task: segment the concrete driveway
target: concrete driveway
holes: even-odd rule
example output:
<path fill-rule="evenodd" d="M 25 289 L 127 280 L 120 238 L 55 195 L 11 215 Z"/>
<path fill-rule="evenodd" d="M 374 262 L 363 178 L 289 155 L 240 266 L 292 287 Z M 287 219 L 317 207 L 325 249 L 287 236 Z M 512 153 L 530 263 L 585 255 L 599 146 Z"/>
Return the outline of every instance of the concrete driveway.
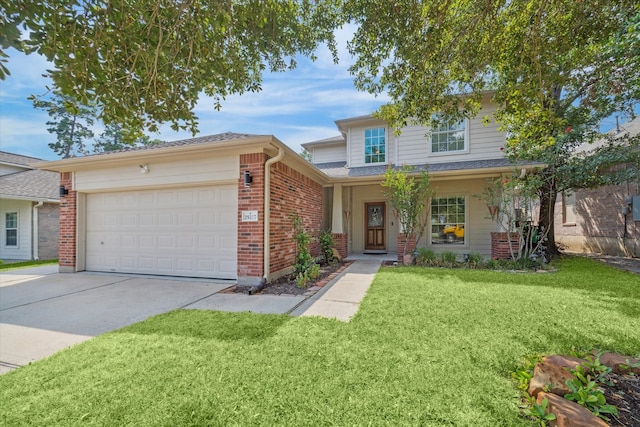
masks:
<path fill-rule="evenodd" d="M 217 294 L 234 283 L 201 279 L 187 279 L 87 273 L 61 274 L 57 273 L 58 266 L 47 266 L 0 273 L 0 373 L 46 357 L 62 349 L 99 335 L 143 320 L 151 316 L 181 308 L 213 309 L 227 311 L 252 311 L 266 313 L 287 313 L 305 298 L 287 298 L 265 299 L 239 294 Z"/>

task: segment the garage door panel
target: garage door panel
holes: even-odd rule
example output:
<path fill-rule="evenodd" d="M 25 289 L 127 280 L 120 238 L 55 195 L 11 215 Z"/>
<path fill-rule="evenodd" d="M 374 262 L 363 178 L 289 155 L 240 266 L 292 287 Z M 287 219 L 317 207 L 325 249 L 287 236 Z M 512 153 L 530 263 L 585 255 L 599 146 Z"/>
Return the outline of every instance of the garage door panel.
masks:
<path fill-rule="evenodd" d="M 180 275 L 198 277 L 237 278 L 237 194 L 236 185 L 197 188 L 139 191 L 114 194 L 88 194 L 87 199 L 86 270 L 154 274 Z"/>

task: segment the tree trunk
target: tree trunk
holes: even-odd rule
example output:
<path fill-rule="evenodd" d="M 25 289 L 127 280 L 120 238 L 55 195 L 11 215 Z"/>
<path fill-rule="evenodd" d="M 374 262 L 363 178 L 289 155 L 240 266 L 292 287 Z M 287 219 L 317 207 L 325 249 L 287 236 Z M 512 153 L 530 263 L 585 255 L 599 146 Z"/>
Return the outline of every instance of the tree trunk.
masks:
<path fill-rule="evenodd" d="M 545 178 L 545 184 L 542 186 L 540 196 L 540 208 L 539 223 L 541 230 L 544 229 L 547 239 L 545 253 L 547 259 L 550 260 L 560 255 L 560 252 L 557 247 L 555 240 L 554 220 L 555 214 L 555 204 L 558 193 L 556 181 L 553 176 L 554 174 L 552 170 L 547 169 L 542 173 Z"/>

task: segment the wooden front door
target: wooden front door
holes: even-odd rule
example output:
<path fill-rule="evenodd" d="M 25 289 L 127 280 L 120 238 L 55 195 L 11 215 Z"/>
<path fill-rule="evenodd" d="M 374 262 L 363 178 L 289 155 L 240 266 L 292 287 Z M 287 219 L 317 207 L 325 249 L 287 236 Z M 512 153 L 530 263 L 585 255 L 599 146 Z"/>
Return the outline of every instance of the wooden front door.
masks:
<path fill-rule="evenodd" d="M 365 203 L 365 224 L 366 228 L 365 233 L 365 250 L 386 250 L 385 237 L 385 202 L 377 202 L 375 203 Z"/>

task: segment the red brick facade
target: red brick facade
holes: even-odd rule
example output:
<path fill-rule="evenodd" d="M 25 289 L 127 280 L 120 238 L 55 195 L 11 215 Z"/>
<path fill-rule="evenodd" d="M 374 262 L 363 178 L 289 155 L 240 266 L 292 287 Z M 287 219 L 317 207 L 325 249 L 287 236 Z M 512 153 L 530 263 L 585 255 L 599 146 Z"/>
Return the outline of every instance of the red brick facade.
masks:
<path fill-rule="evenodd" d="M 520 236 L 518 233 L 496 232 L 491 232 L 491 258 L 495 260 L 502 259 L 513 259 L 512 253 L 517 256 L 519 255 Z M 510 237 L 511 242 L 508 241 Z"/>
<path fill-rule="evenodd" d="M 321 185 L 307 176 L 283 163 L 279 162 L 272 166 L 271 178 L 270 237 L 270 273 L 275 273 L 289 268 L 295 263 L 296 249 L 293 239 L 293 223 L 292 214 L 296 214 L 302 218 L 305 230 L 315 239 L 310 248 L 312 256 L 320 256 L 320 248 L 316 238 L 318 237 L 322 226 L 322 205 L 323 189 Z"/>
<path fill-rule="evenodd" d="M 348 255 L 348 233 L 333 233 L 332 236 L 334 243 L 335 248 L 344 260 Z"/>
<path fill-rule="evenodd" d="M 416 235 L 411 235 L 406 238 L 404 233 L 399 233 L 397 239 L 397 247 L 398 261 L 403 263 L 403 258 L 404 254 L 410 254 L 415 250 L 416 246 Z M 406 241 L 406 247 L 404 246 Z"/>
<path fill-rule="evenodd" d="M 622 208 L 628 206 L 626 198 L 630 195 L 640 194 L 640 184 L 625 184 L 614 186 L 605 186 L 594 189 L 583 189 L 575 191 L 575 222 L 566 221 L 565 210 L 562 193 L 558 197 L 555 207 L 555 222 L 554 226 L 556 240 L 562 243 L 568 249 L 573 251 L 602 253 L 612 255 L 640 256 L 640 221 L 633 221 L 632 214 L 623 215 Z"/>
<path fill-rule="evenodd" d="M 59 250 L 59 264 L 61 272 L 74 272 L 76 268 L 76 197 L 76 191 L 72 191 L 72 173 L 65 172 L 61 174 L 60 184 L 68 190 L 68 194 L 60 198 L 60 210 L 59 215 L 60 219 Z"/>
<path fill-rule="evenodd" d="M 261 153 L 240 155 L 240 176 L 238 180 L 238 230 L 237 253 L 237 273 L 239 279 L 247 277 L 260 278 L 264 276 L 264 260 L 263 256 L 264 242 L 264 167 L 268 155 Z M 241 220 L 242 211 L 258 211 L 258 222 L 246 222 Z M 249 187 L 244 186 L 244 171 L 250 171 L 253 181 Z"/>

